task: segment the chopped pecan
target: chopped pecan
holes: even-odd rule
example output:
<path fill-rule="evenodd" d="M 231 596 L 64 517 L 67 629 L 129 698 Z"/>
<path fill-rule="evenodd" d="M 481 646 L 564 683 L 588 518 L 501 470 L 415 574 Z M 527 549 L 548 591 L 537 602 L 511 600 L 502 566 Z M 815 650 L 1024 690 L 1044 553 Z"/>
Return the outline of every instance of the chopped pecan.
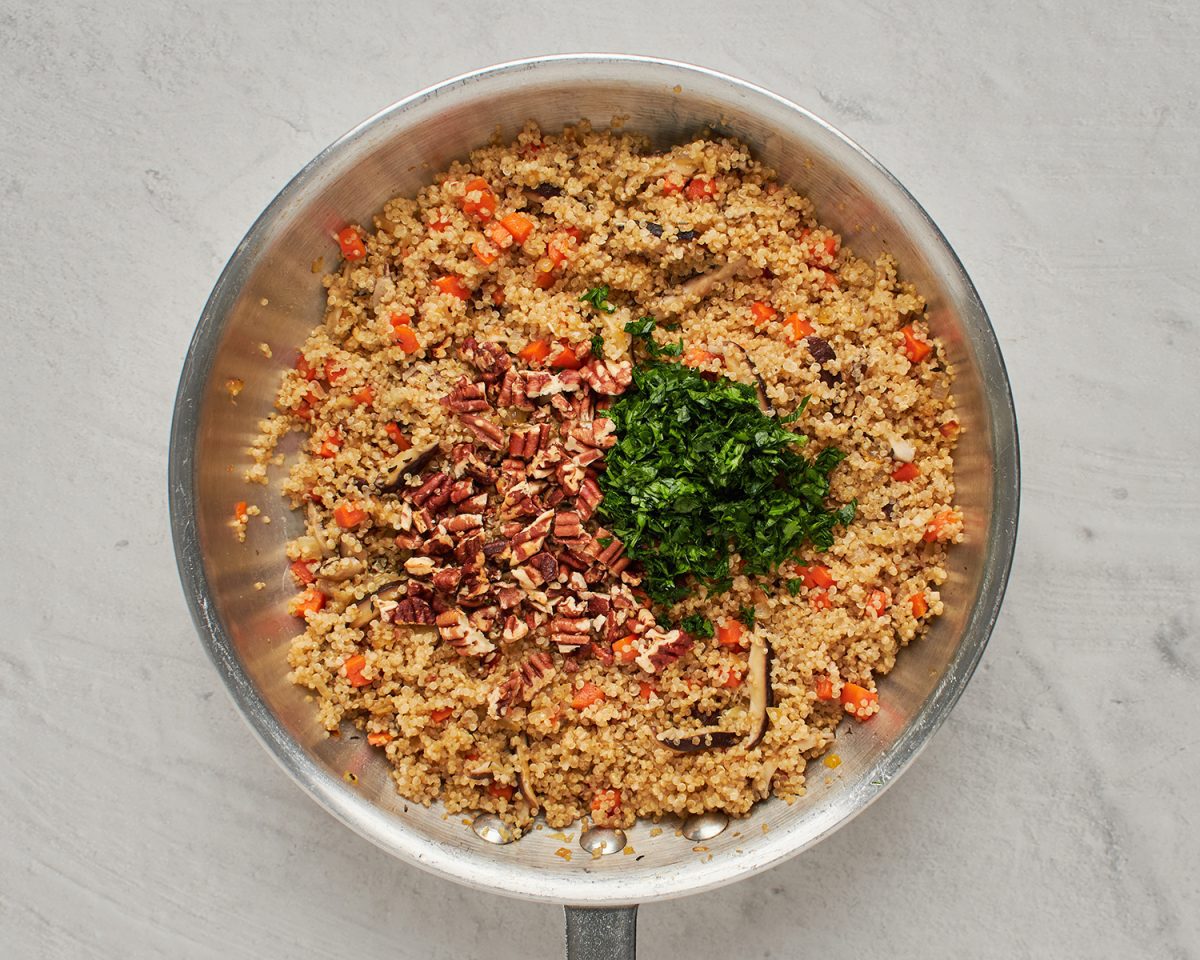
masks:
<path fill-rule="evenodd" d="M 417 550 L 422 544 L 422 539 L 420 535 L 416 533 L 401 533 L 394 538 L 395 546 L 405 550 Z"/>
<path fill-rule="evenodd" d="M 453 464 L 453 471 L 456 478 L 470 476 L 486 486 L 495 483 L 498 476 L 498 471 L 480 459 L 474 444 L 468 443 L 459 443 L 452 448 L 451 457 Z"/>
<path fill-rule="evenodd" d="M 640 642 L 641 651 L 635 661 L 644 670 L 652 674 L 657 673 L 687 653 L 693 647 L 693 641 L 677 629 L 665 632 L 655 626 L 646 630 Z"/>
<path fill-rule="evenodd" d="M 523 428 L 514 431 L 509 437 L 508 453 L 510 457 L 526 460 L 531 460 L 538 452 L 546 447 L 550 440 L 550 425 L 545 423 L 527 425 Z"/>
<path fill-rule="evenodd" d="M 442 593 L 451 593 L 458 589 L 463 576 L 463 570 L 458 567 L 445 567 L 432 574 L 432 585 L 434 589 Z"/>
<path fill-rule="evenodd" d="M 577 450 L 585 448 L 607 449 L 616 444 L 615 425 L 612 420 L 605 417 L 596 419 L 585 423 L 578 423 L 571 426 L 568 431 L 569 437 L 567 444 L 568 449 Z"/>
<path fill-rule="evenodd" d="M 550 682 L 555 672 L 554 664 L 550 655 L 543 651 L 536 651 L 524 660 L 502 683 L 492 690 L 488 697 L 488 712 L 490 717 L 499 718 L 504 717 L 516 702 L 528 702 L 536 692 Z"/>
<path fill-rule="evenodd" d="M 573 459 L 559 463 L 556 472 L 556 478 L 563 493 L 568 496 L 574 496 L 578 494 L 583 480 L 586 474 L 586 469 Z"/>
<path fill-rule="evenodd" d="M 603 494 L 595 477 L 589 474 L 581 484 L 579 492 L 576 498 L 575 507 L 578 514 L 585 521 L 591 517 L 603 499 Z"/>
<path fill-rule="evenodd" d="M 465 512 L 476 513 L 481 513 L 486 509 L 489 498 L 488 493 L 482 492 L 472 496 L 465 500 L 460 504 L 460 508 Z"/>
<path fill-rule="evenodd" d="M 454 554 L 459 563 L 466 567 L 478 570 L 483 568 L 485 562 L 484 543 L 483 537 L 479 535 L 465 536 L 458 540 L 453 547 Z"/>
<path fill-rule="evenodd" d="M 588 649 L 604 667 L 609 667 L 615 663 L 615 658 L 609 645 L 593 642 Z"/>
<path fill-rule="evenodd" d="M 491 596 L 490 584 L 486 578 L 478 575 L 465 576 L 457 596 L 459 604 L 468 607 L 476 607 L 486 604 Z"/>
<path fill-rule="evenodd" d="M 494 422 L 481 417 L 468 413 L 459 415 L 459 418 L 476 437 L 485 445 L 496 450 L 501 450 L 505 448 L 503 432 Z"/>
<path fill-rule="evenodd" d="M 503 610 L 510 610 L 518 606 L 521 602 L 524 596 L 523 591 L 516 587 L 512 586 L 502 586 L 497 592 L 497 596 L 500 608 Z"/>
<path fill-rule="evenodd" d="M 500 613 L 498 607 L 494 605 L 490 605 L 475 609 L 468 617 L 470 624 L 485 634 L 492 630 L 495 625 Z"/>
<path fill-rule="evenodd" d="M 594 358 L 578 371 L 581 378 L 598 394 L 613 396 L 623 393 L 632 382 L 632 364 L 629 360 L 613 361 L 600 358 Z"/>
<path fill-rule="evenodd" d="M 531 568 L 536 571 L 541 584 L 549 583 L 556 579 L 558 572 L 558 562 L 554 556 L 547 552 L 542 551 L 532 557 L 525 566 L 527 570 Z M 537 580 L 531 574 L 531 580 Z"/>
<path fill-rule="evenodd" d="M 404 566 L 406 572 L 415 577 L 419 577 L 426 576 L 433 572 L 436 562 L 431 558 L 427 556 L 413 556 L 405 561 Z"/>
<path fill-rule="evenodd" d="M 574 616 L 557 615 L 551 620 L 550 629 L 551 639 L 557 646 L 560 653 L 570 653 L 576 651 L 588 643 L 591 631 L 591 621 L 585 616 Z"/>
<path fill-rule="evenodd" d="M 619 573 L 627 567 L 630 561 L 628 557 L 623 557 L 624 544 L 609 531 L 603 528 L 599 528 L 596 533 L 596 539 L 601 548 L 601 552 L 595 557 L 596 561 L 604 566 L 614 573 Z M 603 541 L 608 540 L 608 545 L 604 546 Z"/>
<path fill-rule="evenodd" d="M 440 522 L 440 526 L 450 533 L 462 535 L 468 535 L 482 528 L 483 524 L 483 518 L 481 514 L 459 513 Z"/>
<path fill-rule="evenodd" d="M 528 635 L 530 629 L 526 621 L 514 614 L 510 614 L 506 619 L 502 634 L 502 639 L 505 644 L 509 644 L 521 639 Z"/>
<path fill-rule="evenodd" d="M 553 374 L 543 371 L 530 371 L 525 374 L 525 381 L 524 385 L 526 396 L 531 399 L 546 398 L 565 393 L 577 391 L 580 386 L 580 379 L 577 371 L 564 371 L 558 374 Z"/>
<path fill-rule="evenodd" d="M 591 594 L 586 598 L 587 604 L 587 613 L 592 617 L 609 615 L 612 609 L 612 602 L 610 598 L 601 594 Z"/>
<path fill-rule="evenodd" d="M 477 369 L 485 382 L 492 383 L 499 381 L 512 366 L 512 358 L 500 344 L 489 342 L 480 343 L 473 337 L 468 337 L 463 341 L 460 351 L 463 357 Z"/>
<path fill-rule="evenodd" d="M 464 377 L 459 380 L 449 393 L 441 399 L 441 403 L 448 409 L 459 414 L 483 412 L 492 408 L 487 399 L 486 386 L 483 382 L 471 383 Z"/>
<path fill-rule="evenodd" d="M 510 369 L 505 375 L 497 396 L 497 406 L 502 409 L 520 409 L 531 410 L 535 407 L 529 400 L 526 390 L 526 375 L 518 371 Z"/>
<path fill-rule="evenodd" d="M 449 480 L 448 475 L 442 472 L 438 472 L 431 475 L 417 488 L 411 491 L 409 498 L 414 505 L 420 508 L 425 508 L 430 501 L 438 497 L 444 488 L 448 488 Z M 446 502 L 449 503 L 449 490 L 446 489 Z"/>
<path fill-rule="evenodd" d="M 471 625 L 466 614 L 462 610 L 450 609 L 436 616 L 436 624 L 441 638 L 463 656 L 483 656 L 493 651 L 495 647 L 479 630 Z"/>
<path fill-rule="evenodd" d="M 554 511 L 545 511 L 512 538 L 512 555 L 509 561 L 513 566 L 523 563 L 541 550 L 546 537 L 549 533 L 555 516 Z"/>
<path fill-rule="evenodd" d="M 435 618 L 432 608 L 425 600 L 414 597 L 407 597 L 398 601 L 391 615 L 393 622 L 400 624 L 427 625 L 435 623 Z"/>
<path fill-rule="evenodd" d="M 583 533 L 582 521 L 579 513 L 575 511 L 560 511 L 554 514 L 553 534 L 555 539 L 561 542 L 574 540 L 580 537 Z"/>
<path fill-rule="evenodd" d="M 510 547 L 508 540 L 494 540 L 484 544 L 483 551 L 486 559 L 494 562 L 498 562 L 506 558 Z"/>
<path fill-rule="evenodd" d="M 450 490 L 450 499 L 453 504 L 460 504 L 474 495 L 475 490 L 473 481 L 470 478 L 457 480 L 453 482 Z"/>

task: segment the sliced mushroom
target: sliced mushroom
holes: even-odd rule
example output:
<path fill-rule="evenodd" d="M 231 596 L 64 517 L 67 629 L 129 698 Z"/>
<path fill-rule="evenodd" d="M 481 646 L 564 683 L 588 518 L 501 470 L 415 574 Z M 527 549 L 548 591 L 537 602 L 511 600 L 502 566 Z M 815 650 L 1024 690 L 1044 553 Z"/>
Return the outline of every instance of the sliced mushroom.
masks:
<path fill-rule="evenodd" d="M 739 742 L 739 736 L 732 732 L 714 729 L 706 729 L 695 733 L 679 737 L 674 737 L 659 733 L 657 739 L 670 749 L 683 753 L 693 753 L 702 752 L 714 749 L 722 749 L 734 746 Z"/>
<path fill-rule="evenodd" d="M 746 748 L 751 749 L 761 741 L 767 729 L 767 708 L 774 702 L 770 676 L 771 666 L 771 653 L 769 641 L 757 631 L 751 636 L 751 646 L 748 658 L 748 670 L 747 683 L 750 695 L 749 706 L 751 725 L 744 742 Z"/>
<path fill-rule="evenodd" d="M 316 576 L 322 580 L 339 583 L 358 575 L 365 569 L 363 562 L 359 559 L 354 557 L 340 557 L 323 562 L 316 570 Z"/>
<path fill-rule="evenodd" d="M 540 810 L 540 803 L 532 787 L 532 781 L 528 765 L 528 743 L 523 734 L 517 742 L 516 753 L 516 764 L 518 771 L 517 781 L 521 794 L 529 806 L 529 815 L 534 815 Z"/>
<path fill-rule="evenodd" d="M 747 258 L 738 256 L 728 261 L 721 266 L 702 274 L 697 275 L 682 283 L 675 293 L 667 295 L 659 299 L 652 312 L 661 319 L 675 315 L 702 299 L 719 285 L 733 278 L 747 265 Z"/>
<path fill-rule="evenodd" d="M 434 442 L 413 447 L 398 454 L 389 466 L 385 475 L 376 487 L 382 492 L 393 492 L 402 486 L 405 475 L 419 473 L 440 451 L 439 443 Z"/>
<path fill-rule="evenodd" d="M 776 410 L 767 395 L 765 381 L 759 373 L 748 352 L 743 345 L 730 341 L 725 341 L 740 350 L 744 357 L 748 367 L 755 380 L 757 397 L 760 408 L 767 417 L 776 417 Z"/>
<path fill-rule="evenodd" d="M 351 627 L 357 629 L 363 629 L 380 616 L 379 603 L 397 601 L 405 581 L 393 580 L 385 583 L 369 593 L 356 603 L 357 610 L 355 616 L 348 622 Z"/>

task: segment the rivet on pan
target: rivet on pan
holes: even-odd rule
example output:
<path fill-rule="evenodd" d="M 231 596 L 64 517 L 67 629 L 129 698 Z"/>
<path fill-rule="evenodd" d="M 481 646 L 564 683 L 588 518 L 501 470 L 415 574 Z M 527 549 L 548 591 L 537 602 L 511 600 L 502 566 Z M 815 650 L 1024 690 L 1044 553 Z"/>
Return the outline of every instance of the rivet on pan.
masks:
<path fill-rule="evenodd" d="M 682 827 L 682 835 L 690 841 L 704 841 L 717 836 L 726 829 L 730 821 L 726 814 L 714 811 L 689 816 L 685 821 Z"/>
<path fill-rule="evenodd" d="M 473 831 L 483 840 L 493 844 L 502 845 L 510 843 L 515 839 L 511 830 L 498 816 L 488 813 L 483 813 L 476 817 L 472 824 Z"/>
<path fill-rule="evenodd" d="M 593 827 L 583 832 L 580 837 L 580 846 L 588 852 L 594 855 L 598 853 L 602 855 L 615 853 L 624 849 L 627 843 L 625 834 L 622 830 L 597 827 Z"/>

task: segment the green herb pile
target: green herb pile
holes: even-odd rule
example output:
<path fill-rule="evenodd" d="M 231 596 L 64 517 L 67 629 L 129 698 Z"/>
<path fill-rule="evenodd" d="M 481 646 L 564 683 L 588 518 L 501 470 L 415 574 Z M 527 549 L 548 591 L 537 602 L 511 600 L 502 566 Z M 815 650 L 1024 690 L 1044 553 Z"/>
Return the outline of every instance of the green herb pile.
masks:
<path fill-rule="evenodd" d="M 833 544 L 835 524 L 847 525 L 855 516 L 856 502 L 826 510 L 830 473 L 845 455 L 829 447 L 810 460 L 798 452 L 808 439 L 785 428 L 799 417 L 805 404 L 783 419 L 768 417 L 761 411 L 753 387 L 723 378 L 709 380 L 687 366 L 658 359 L 665 351 L 652 349 L 653 320 L 629 323 L 627 331 L 646 340 L 652 358 L 635 366 L 632 386 L 608 411 L 616 426 L 618 442 L 608 453 L 600 483 L 604 496 L 600 509 L 604 523 L 624 542 L 627 554 L 644 567 L 644 586 L 651 599 L 664 604 L 678 602 L 702 583 L 715 593 L 730 588 L 730 553 L 738 552 L 748 575 L 769 575 L 807 543 L 824 550 Z"/>

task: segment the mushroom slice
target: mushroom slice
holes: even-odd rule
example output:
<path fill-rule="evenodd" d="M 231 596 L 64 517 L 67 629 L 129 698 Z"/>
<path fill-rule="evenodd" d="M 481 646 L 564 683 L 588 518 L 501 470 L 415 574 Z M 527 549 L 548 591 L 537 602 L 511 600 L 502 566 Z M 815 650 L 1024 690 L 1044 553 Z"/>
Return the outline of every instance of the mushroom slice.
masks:
<path fill-rule="evenodd" d="M 438 443 L 432 442 L 427 444 L 413 447 L 397 455 L 389 466 L 386 474 L 376 485 L 381 492 L 393 492 L 401 487 L 405 475 L 418 473 L 441 451 Z"/>
<path fill-rule="evenodd" d="M 767 709 L 773 702 L 770 673 L 771 669 L 771 651 L 769 641 L 756 631 L 751 638 L 751 646 L 748 658 L 748 670 L 747 683 L 750 695 L 749 706 L 751 725 L 744 742 L 746 749 L 751 749 L 761 741 L 767 729 Z"/>
<path fill-rule="evenodd" d="M 748 367 L 755 380 L 757 398 L 761 410 L 767 417 L 776 417 L 776 410 L 767 395 L 765 381 L 758 371 L 749 353 L 743 345 L 730 341 L 725 341 L 740 350 L 744 357 Z"/>
<path fill-rule="evenodd" d="M 734 746 L 739 742 L 739 736 L 732 732 L 709 728 L 687 735 L 676 737 L 659 733 L 656 738 L 664 745 L 673 750 L 683 753 L 693 753 L 702 752 L 714 749 L 722 749 Z"/>
<path fill-rule="evenodd" d="M 731 259 L 721 266 L 702 274 L 693 277 L 682 283 L 675 293 L 660 298 L 652 312 L 660 318 L 672 316 L 681 312 L 687 307 L 707 296 L 716 286 L 733 278 L 745 267 L 748 261 L 745 257 L 738 256 Z"/>
<path fill-rule="evenodd" d="M 521 794 L 529 806 L 529 815 L 536 815 L 540 808 L 540 803 L 532 787 L 532 781 L 528 765 L 528 742 L 523 734 L 518 741 L 515 754 L 518 773 L 517 780 Z"/>
<path fill-rule="evenodd" d="M 381 585 L 356 602 L 357 611 L 355 615 L 349 622 L 349 626 L 356 629 L 363 629 L 380 616 L 379 603 L 396 601 L 404 584 L 403 580 L 392 580 Z"/>

